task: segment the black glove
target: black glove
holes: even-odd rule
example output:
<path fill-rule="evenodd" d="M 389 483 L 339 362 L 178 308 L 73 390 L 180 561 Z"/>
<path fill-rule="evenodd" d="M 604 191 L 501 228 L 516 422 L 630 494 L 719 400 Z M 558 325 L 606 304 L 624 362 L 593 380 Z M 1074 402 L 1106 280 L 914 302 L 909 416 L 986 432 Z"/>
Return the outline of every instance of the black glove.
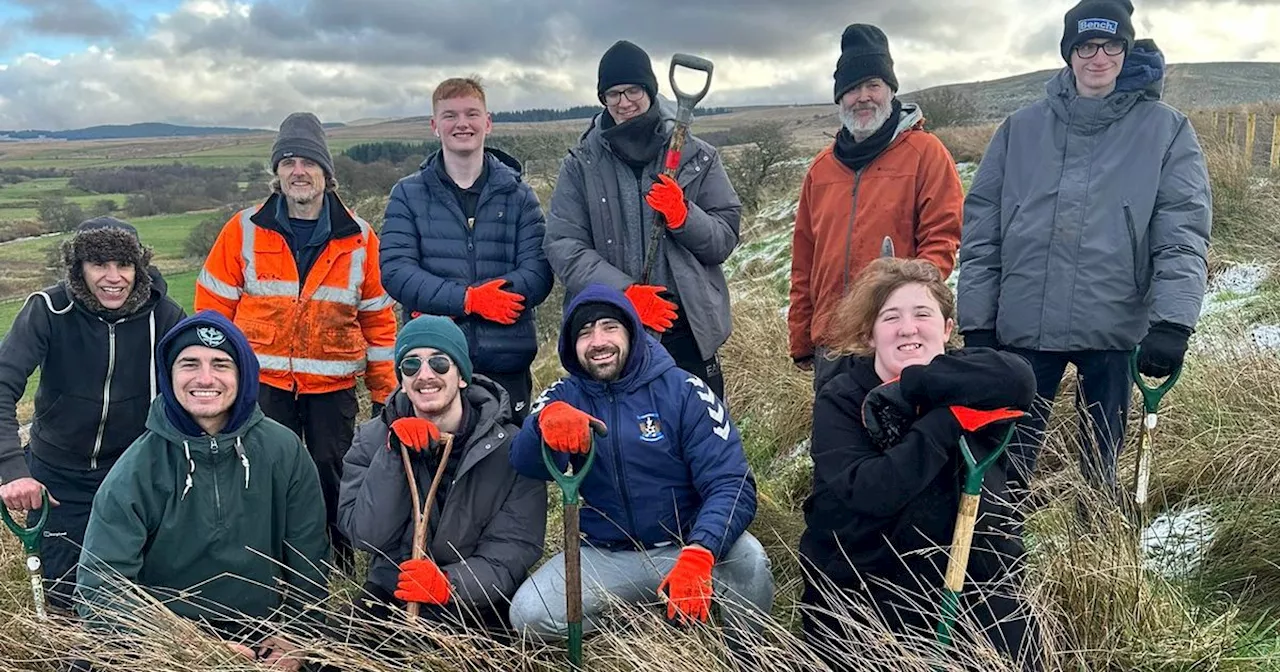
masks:
<path fill-rule="evenodd" d="M 371 407 L 371 418 L 374 419 L 380 417 L 385 407 L 384 403 L 372 402 Z"/>
<path fill-rule="evenodd" d="M 966 347 L 983 347 L 997 349 L 999 346 L 995 330 L 980 329 L 962 333 L 965 348 Z"/>
<path fill-rule="evenodd" d="M 917 418 L 918 409 L 904 398 L 899 382 L 895 379 L 874 388 L 867 394 L 862 405 L 862 415 L 863 423 L 874 442 L 881 448 L 888 448 L 900 442 Z"/>
<path fill-rule="evenodd" d="M 1192 330 L 1184 326 L 1166 322 L 1159 322 L 1151 326 L 1146 336 L 1140 344 L 1137 365 L 1141 374 L 1153 377 L 1165 377 L 1170 375 L 1182 365 Z"/>

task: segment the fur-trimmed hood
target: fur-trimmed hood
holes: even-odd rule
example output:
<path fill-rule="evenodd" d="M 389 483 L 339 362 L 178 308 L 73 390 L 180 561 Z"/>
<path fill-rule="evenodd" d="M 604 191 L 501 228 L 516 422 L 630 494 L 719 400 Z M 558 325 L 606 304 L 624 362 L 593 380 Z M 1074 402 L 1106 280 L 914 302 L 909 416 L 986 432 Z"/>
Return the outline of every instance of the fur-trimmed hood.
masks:
<path fill-rule="evenodd" d="M 73 235 L 62 243 L 61 252 L 68 288 L 73 298 L 92 313 L 110 321 L 136 313 L 146 305 L 152 297 L 152 274 L 149 268 L 153 253 L 152 248 L 141 245 L 136 228 L 123 221 L 106 216 L 90 219 L 80 224 Z M 134 284 L 124 304 L 119 309 L 107 310 L 95 297 L 84 276 L 83 265 L 85 261 L 99 263 L 111 261 L 131 264 L 135 270 Z"/>

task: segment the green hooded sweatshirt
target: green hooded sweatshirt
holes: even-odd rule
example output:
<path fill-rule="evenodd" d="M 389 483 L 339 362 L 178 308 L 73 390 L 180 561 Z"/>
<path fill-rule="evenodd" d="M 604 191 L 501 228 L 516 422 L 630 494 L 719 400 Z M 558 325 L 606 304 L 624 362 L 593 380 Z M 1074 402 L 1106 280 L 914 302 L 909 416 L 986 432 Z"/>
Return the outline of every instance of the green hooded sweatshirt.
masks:
<path fill-rule="evenodd" d="M 306 605 L 316 605 L 328 596 L 324 565 L 328 558 L 325 506 L 314 464 L 295 433 L 266 417 L 254 402 L 244 423 L 218 436 L 190 436 L 177 429 L 165 412 L 165 396 L 157 396 L 151 406 L 144 434 L 126 450 L 106 478 L 94 500 L 78 571 L 78 612 L 91 624 L 127 630 L 140 603 L 136 591 L 121 589 L 120 578 L 131 581 L 180 616 L 208 622 L 223 633 L 247 631 L 250 619 L 279 620 L 304 629 L 323 620 L 315 610 L 302 615 Z"/>

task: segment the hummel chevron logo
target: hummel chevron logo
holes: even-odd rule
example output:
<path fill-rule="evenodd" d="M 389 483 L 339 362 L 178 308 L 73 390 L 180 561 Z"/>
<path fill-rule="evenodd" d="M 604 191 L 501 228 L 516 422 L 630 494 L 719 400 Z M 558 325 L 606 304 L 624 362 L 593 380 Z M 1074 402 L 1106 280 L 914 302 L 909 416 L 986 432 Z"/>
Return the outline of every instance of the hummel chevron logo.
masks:
<path fill-rule="evenodd" d="M 530 408 L 530 415 L 537 415 L 550 400 L 551 393 L 564 382 L 563 378 L 553 383 L 540 394 L 534 401 Z"/>
<path fill-rule="evenodd" d="M 713 432 L 723 440 L 728 440 L 731 430 L 731 426 L 726 416 L 726 410 L 716 397 L 715 393 L 707 387 L 701 379 L 695 376 L 691 376 L 685 381 L 697 389 L 697 396 L 708 405 L 708 414 L 715 425 Z"/>

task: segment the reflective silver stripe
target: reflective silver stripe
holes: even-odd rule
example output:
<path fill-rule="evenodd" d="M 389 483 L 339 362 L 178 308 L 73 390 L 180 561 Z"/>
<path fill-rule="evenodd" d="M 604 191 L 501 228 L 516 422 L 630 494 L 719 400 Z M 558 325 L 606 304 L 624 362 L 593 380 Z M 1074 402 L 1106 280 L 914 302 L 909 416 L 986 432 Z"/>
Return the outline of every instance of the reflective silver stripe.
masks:
<path fill-rule="evenodd" d="M 343 289 L 332 287 L 320 286 L 313 294 L 311 298 L 318 301 L 325 301 L 339 303 L 346 305 L 357 305 L 358 295 L 356 291 L 349 289 Z"/>
<path fill-rule="evenodd" d="M 256 226 L 250 218 L 258 208 L 247 208 L 239 213 L 242 233 L 242 256 L 245 262 L 244 272 L 245 280 L 244 292 L 256 296 L 298 297 L 299 291 L 299 286 L 298 282 L 274 280 L 270 281 L 259 281 L 256 266 L 256 258 L 254 254 L 254 249 L 256 234 Z"/>
<path fill-rule="evenodd" d="M 281 356 L 258 354 L 257 358 L 261 369 L 279 371 L 291 371 L 295 373 L 334 376 L 340 376 L 353 375 L 365 369 L 365 364 L 364 360 L 352 361 L 339 361 L 297 358 L 292 358 Z"/>
<path fill-rule="evenodd" d="M 369 361 L 393 361 L 394 357 L 394 347 L 369 347 L 367 350 L 367 356 Z"/>
<path fill-rule="evenodd" d="M 237 288 L 219 280 L 206 270 L 202 269 L 198 277 L 197 282 L 210 292 L 219 297 L 230 300 L 238 300 L 241 295 L 241 291 Z"/>
<path fill-rule="evenodd" d="M 371 312 L 378 311 L 391 306 L 395 303 L 387 294 L 382 294 L 381 296 L 371 299 L 364 300 L 359 302 L 358 307 L 359 311 Z"/>

